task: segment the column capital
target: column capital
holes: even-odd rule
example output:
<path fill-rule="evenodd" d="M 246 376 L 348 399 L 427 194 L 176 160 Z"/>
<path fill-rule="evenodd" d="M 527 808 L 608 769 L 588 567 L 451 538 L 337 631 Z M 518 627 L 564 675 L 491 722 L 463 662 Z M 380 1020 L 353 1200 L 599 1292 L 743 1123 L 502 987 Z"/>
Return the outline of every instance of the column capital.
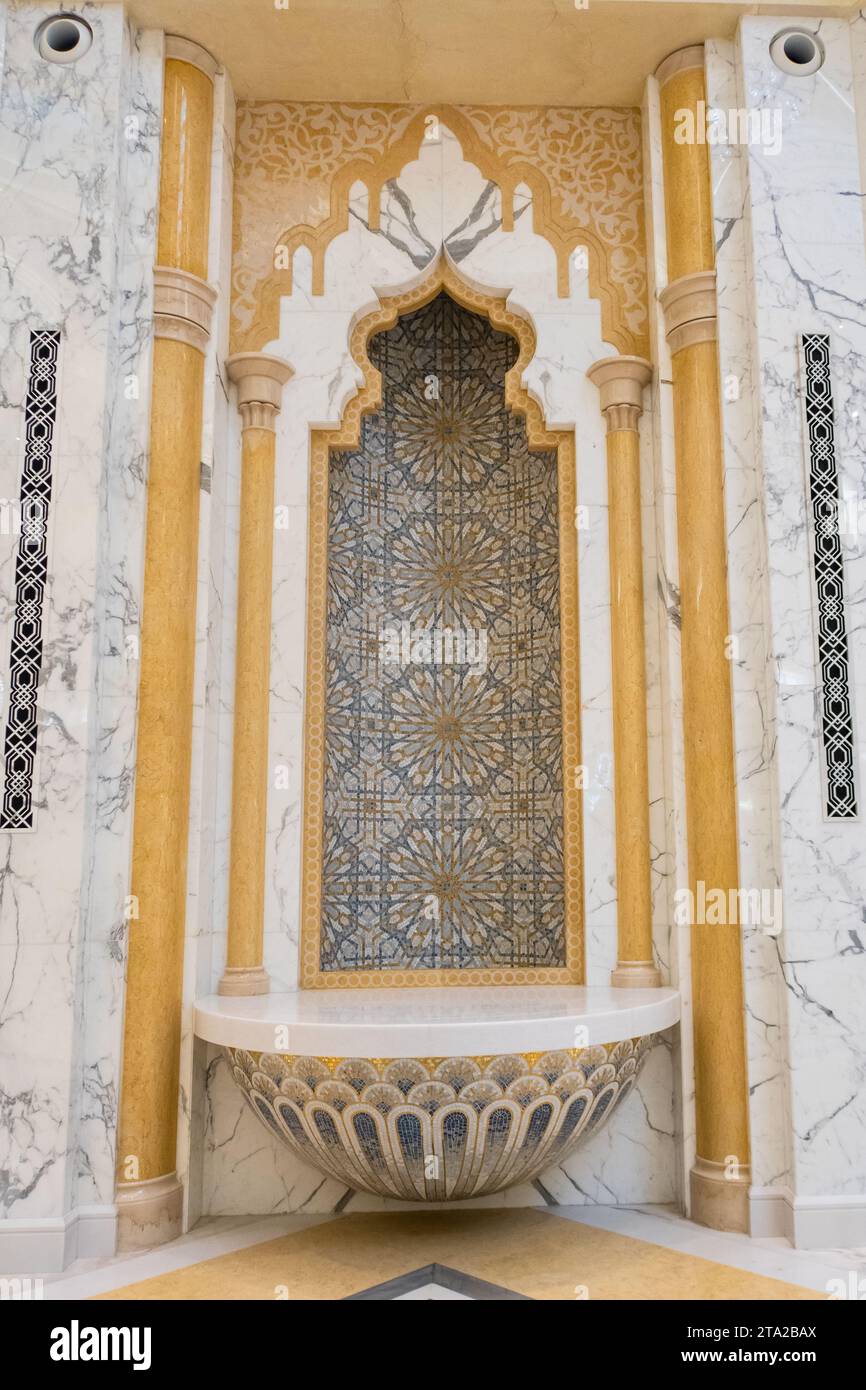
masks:
<path fill-rule="evenodd" d="M 695 68 L 703 69 L 705 64 L 704 47 L 703 43 L 685 47 L 674 51 L 659 63 L 655 71 L 655 77 L 660 87 L 664 86 L 670 79 L 682 72 Z"/>
<path fill-rule="evenodd" d="M 679 278 L 671 283 L 660 293 L 659 298 L 665 321 L 666 336 L 672 353 L 699 342 L 714 341 L 716 337 L 716 274 L 714 270 L 703 270 Z"/>
<path fill-rule="evenodd" d="M 639 356 L 619 355 L 598 360 L 587 372 L 588 378 L 599 388 L 601 409 L 605 417 L 608 431 L 623 430 L 636 431 L 643 408 L 643 389 L 652 379 L 652 364 Z"/>
<path fill-rule="evenodd" d="M 205 353 L 210 335 L 213 311 L 218 292 L 205 281 L 190 272 L 173 267 L 157 265 L 154 269 L 154 331 L 157 338 L 168 338 L 186 343 Z"/>
<path fill-rule="evenodd" d="M 282 389 L 292 374 L 292 369 L 286 361 L 271 354 L 252 352 L 241 352 L 229 357 L 226 362 L 226 368 L 230 379 L 238 385 L 238 406 L 242 419 L 243 428 L 259 428 L 274 431 L 276 419 L 281 407 Z"/>
<path fill-rule="evenodd" d="M 185 62 L 196 67 L 212 80 L 220 70 L 220 64 L 213 55 L 196 42 L 176 34 L 165 34 L 164 59 Z"/>

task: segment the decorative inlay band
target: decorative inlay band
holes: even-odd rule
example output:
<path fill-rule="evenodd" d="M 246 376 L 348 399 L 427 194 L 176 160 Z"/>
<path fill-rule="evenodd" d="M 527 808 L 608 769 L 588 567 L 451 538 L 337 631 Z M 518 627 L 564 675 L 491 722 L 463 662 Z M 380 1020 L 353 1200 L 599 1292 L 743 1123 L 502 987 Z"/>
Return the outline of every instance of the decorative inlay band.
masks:
<path fill-rule="evenodd" d="M 57 410 L 57 370 L 60 336 L 57 330 L 39 330 L 30 334 L 30 365 L 25 408 L 25 452 L 20 495 L 21 530 L 16 561 L 14 614 L 9 669 L 9 705 L 6 723 L 4 751 L 5 775 L 0 830 L 28 830 L 33 828 L 34 771 L 37 746 L 37 701 L 42 659 L 44 594 L 47 580 L 47 533 L 52 484 L 52 449 Z"/>
<path fill-rule="evenodd" d="M 226 1047 L 223 1051 L 237 1085 L 259 1120 L 299 1158 L 354 1189 L 410 1201 L 449 1201 L 490 1194 L 531 1179 L 568 1156 L 584 1139 L 597 1132 L 633 1088 L 656 1034 L 614 1043 L 554 1051 L 477 1057 L 383 1058 L 333 1058 L 257 1053 Z"/>
<path fill-rule="evenodd" d="M 845 609 L 844 572 L 839 526 L 839 488 L 835 451 L 834 418 L 830 361 L 830 337 L 825 334 L 804 334 L 802 339 L 805 368 L 805 406 L 809 451 L 809 479 L 812 519 L 814 581 L 817 591 L 818 649 L 821 683 L 821 710 L 826 814 L 837 820 L 857 817 L 853 723 L 849 679 L 849 665 Z"/>

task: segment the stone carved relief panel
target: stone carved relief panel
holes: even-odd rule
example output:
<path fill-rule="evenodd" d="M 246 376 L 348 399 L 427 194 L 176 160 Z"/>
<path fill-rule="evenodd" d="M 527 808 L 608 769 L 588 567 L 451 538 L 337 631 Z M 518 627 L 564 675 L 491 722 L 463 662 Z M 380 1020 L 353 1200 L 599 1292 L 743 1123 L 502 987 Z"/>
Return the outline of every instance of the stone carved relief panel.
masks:
<path fill-rule="evenodd" d="M 368 189 L 367 226 L 378 231 L 381 196 L 442 125 L 454 132 L 467 158 L 499 194 L 498 220 L 504 232 L 513 229 L 516 189 L 530 188 L 534 231 L 548 239 L 556 254 L 559 294 L 568 295 L 571 255 L 580 247 L 585 254 L 591 294 L 601 302 L 605 338 L 621 352 L 647 355 L 648 343 L 640 114 L 632 108 L 505 108 L 252 102 L 239 105 L 236 150 L 232 311 L 233 351 L 258 350 L 277 336 L 280 297 L 291 292 L 293 251 L 304 245 L 313 253 L 313 294 L 323 293 L 325 253 L 331 241 L 348 227 L 350 188 L 360 180 Z M 443 228 L 442 243 L 446 243 L 456 228 Z"/>

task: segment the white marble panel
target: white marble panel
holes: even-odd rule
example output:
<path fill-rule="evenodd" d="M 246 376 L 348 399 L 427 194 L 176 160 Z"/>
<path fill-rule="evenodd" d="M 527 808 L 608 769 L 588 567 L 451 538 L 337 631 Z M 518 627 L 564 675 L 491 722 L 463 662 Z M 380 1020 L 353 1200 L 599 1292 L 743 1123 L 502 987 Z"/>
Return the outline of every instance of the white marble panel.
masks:
<path fill-rule="evenodd" d="M 43 62 L 33 46 L 33 31 L 52 6 L 27 3 L 6 9 L 6 40 L 0 104 L 0 161 L 4 186 L 4 234 L 0 268 L 0 335 L 2 491 L 18 488 L 23 372 L 30 329 L 56 326 L 62 333 L 40 724 L 38 815 L 34 832 L 3 835 L 0 950 L 8 986 L 0 1016 L 4 1087 L 16 1118 L 1 1165 L 9 1180 L 0 1200 L 3 1216 L 28 1221 L 31 1233 L 57 1232 L 40 1245 L 41 1257 L 56 1260 L 74 1251 L 77 1227 L 111 1210 L 121 1025 L 121 998 L 130 839 L 151 327 L 151 270 L 154 252 L 161 90 L 162 38 L 129 28 L 120 4 L 84 5 L 83 12 L 94 29 L 93 49 L 67 68 Z M 2 550 L 4 579 L 10 577 L 8 546 Z M 24 1237 L 19 1258 L 29 1259 Z"/>
<path fill-rule="evenodd" d="M 777 886 L 777 821 L 773 806 L 775 707 L 768 664 L 769 598 L 763 502 L 755 448 L 755 411 L 758 407 L 752 365 L 751 283 L 746 255 L 747 226 L 745 148 L 734 142 L 709 145 L 716 247 L 719 362 L 722 400 L 730 630 L 732 638 L 732 689 L 738 813 L 739 884 L 743 889 L 773 891 Z M 790 1125 L 785 1069 L 783 983 L 775 937 L 756 926 L 745 926 L 742 933 L 750 1111 L 752 1185 L 762 1189 L 789 1182 L 788 1140 Z M 727 114 L 743 107 L 734 44 L 718 41 L 705 45 L 708 107 L 725 115 L 726 129 L 734 127 Z"/>
<path fill-rule="evenodd" d="M 862 822 L 829 821 L 824 817 L 820 769 L 814 598 L 809 551 L 806 441 L 803 432 L 799 340 L 805 331 L 830 333 L 838 463 L 847 487 L 860 498 L 866 491 L 866 458 L 862 433 L 864 368 L 866 364 L 866 261 L 849 24 L 831 18 L 819 26 L 827 61 L 814 77 L 784 76 L 770 61 L 767 46 L 780 24 L 770 17 L 742 20 L 738 56 L 744 103 L 781 110 L 783 139 L 779 154 L 753 144 L 744 151 L 750 210 L 745 249 L 751 277 L 758 462 L 765 508 L 775 721 L 773 785 L 785 927 L 776 944 L 784 979 L 791 1122 L 791 1185 L 798 1198 L 866 1194 L 866 1101 L 862 1084 L 866 1066 L 862 1020 L 866 1007 L 866 957 L 861 940 L 866 883 Z M 866 662 L 866 533 L 851 537 L 844 550 L 851 686 L 863 687 Z M 860 699 L 855 704 L 855 740 L 861 756 L 866 739 L 866 709 Z"/>

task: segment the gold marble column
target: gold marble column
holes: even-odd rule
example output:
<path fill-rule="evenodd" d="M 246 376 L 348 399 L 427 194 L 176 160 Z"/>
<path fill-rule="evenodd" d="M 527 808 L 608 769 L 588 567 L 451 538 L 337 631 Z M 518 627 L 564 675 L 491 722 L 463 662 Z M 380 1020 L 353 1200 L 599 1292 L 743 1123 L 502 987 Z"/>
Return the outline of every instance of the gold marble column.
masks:
<path fill-rule="evenodd" d="M 166 36 L 157 263 L 154 273 L 154 341 L 131 886 L 133 908 L 129 925 L 123 1063 L 118 1140 L 118 1240 L 121 1248 L 158 1244 L 180 1234 L 183 1190 L 176 1173 L 176 1153 L 190 777 L 204 359 L 216 295 L 207 283 L 214 61 L 204 50 L 186 40 Z"/>
<path fill-rule="evenodd" d="M 227 361 L 227 370 L 238 388 L 238 405 L 242 420 L 242 456 L 231 837 L 227 964 L 218 989 L 222 995 L 249 995 L 269 992 L 269 980 L 263 965 L 263 951 L 268 752 L 275 453 L 275 426 L 283 388 L 291 373 L 289 365 L 277 357 L 256 353 L 239 353 Z"/>
<path fill-rule="evenodd" d="M 642 409 L 643 387 L 651 380 L 652 365 L 640 357 L 624 356 L 600 359 L 587 373 L 600 392 L 600 403 L 607 425 L 607 445 L 613 710 L 617 889 L 617 965 L 611 976 L 612 985 L 622 987 L 652 987 L 660 985 L 660 975 L 653 958 L 652 937 L 646 687 L 639 436 L 638 425 Z"/>
<path fill-rule="evenodd" d="M 732 716 L 720 388 L 717 352 L 713 224 L 708 152 L 699 121 L 706 102 L 703 47 L 691 47 L 671 54 L 659 67 L 669 285 L 660 295 L 672 361 L 682 633 L 683 716 L 689 876 L 693 907 L 715 888 L 727 894 L 738 889 L 737 811 Z M 723 1230 L 748 1231 L 749 1147 L 742 960 L 739 924 L 709 925 L 696 920 L 692 911 L 691 937 L 696 1110 L 696 1161 L 691 1173 L 691 1215 L 696 1221 Z"/>

